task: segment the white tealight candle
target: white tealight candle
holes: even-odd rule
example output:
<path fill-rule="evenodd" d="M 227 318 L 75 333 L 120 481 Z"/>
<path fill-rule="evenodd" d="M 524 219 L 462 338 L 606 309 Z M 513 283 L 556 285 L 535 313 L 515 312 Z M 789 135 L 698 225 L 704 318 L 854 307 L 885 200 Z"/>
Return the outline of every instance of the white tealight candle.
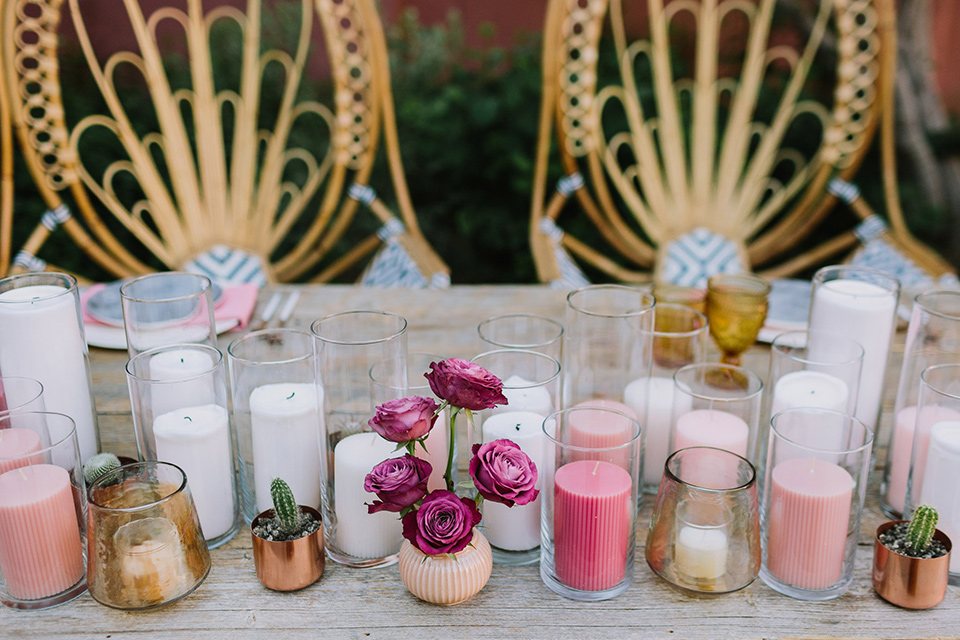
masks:
<path fill-rule="evenodd" d="M 254 481 L 258 510 L 263 511 L 273 507 L 269 486 L 275 476 L 284 479 L 291 488 L 298 503 L 319 509 L 321 492 L 319 440 L 323 431 L 323 391 L 321 387 L 306 383 L 274 383 L 254 388 L 249 399 L 254 467 Z"/>
<path fill-rule="evenodd" d="M 376 500 L 376 495 L 365 491 L 364 484 L 365 478 L 376 465 L 387 459 L 404 456 L 404 450 L 395 451 L 395 444 L 384 439 L 375 433 L 358 433 L 345 438 L 336 444 L 334 452 L 334 485 L 337 545 L 342 552 L 358 558 L 383 558 L 398 552 L 402 539 L 402 526 L 397 514 L 385 511 L 369 514 L 366 504 Z"/>
<path fill-rule="evenodd" d="M 527 411 L 547 416 L 554 412 L 554 406 L 550 393 L 545 387 L 535 385 L 535 383 L 517 375 L 512 375 L 503 381 L 503 395 L 509 400 L 507 405 L 499 405 L 493 409 L 493 413 L 498 413 L 518 411 Z"/>
<path fill-rule="evenodd" d="M 153 415 L 158 416 L 182 407 L 194 407 L 214 403 L 216 400 L 212 375 L 198 379 L 213 368 L 213 359 L 209 353 L 195 349 L 173 349 L 155 354 L 149 358 L 149 378 L 163 383 L 150 385 Z"/>
<path fill-rule="evenodd" d="M 715 580 L 726 574 L 726 569 L 728 550 L 728 541 L 725 532 L 716 528 L 703 528 L 692 526 L 683 526 L 680 530 L 675 543 L 674 560 L 678 571 L 686 576 L 701 580 Z"/>
<path fill-rule="evenodd" d="M 512 507 L 490 501 L 484 501 L 482 525 L 491 545 L 509 551 L 521 551 L 537 548 L 540 544 L 540 496 L 526 505 L 516 505 Z M 531 459 L 538 469 L 537 489 L 541 484 L 540 477 L 543 472 L 543 454 L 544 438 L 542 426 L 545 416 L 529 411 L 512 411 L 492 415 L 483 422 L 482 430 L 484 443 L 500 439 L 508 439 L 518 445 Z"/>
<path fill-rule="evenodd" d="M 642 437 L 645 442 L 643 469 L 643 482 L 650 484 L 659 484 L 662 476 L 665 462 L 669 454 L 669 447 L 675 385 L 672 378 L 654 377 L 637 379 L 628 384 L 624 392 L 624 403 L 632 409 L 645 427 Z M 687 412 L 692 408 L 692 399 L 684 393 L 680 398 L 680 411 Z"/>
<path fill-rule="evenodd" d="M 212 404 L 177 409 L 159 416 L 154 421 L 153 428 L 158 459 L 175 464 L 182 468 L 187 476 L 204 535 L 208 539 L 215 539 L 228 532 L 234 524 L 236 509 L 236 498 L 233 486 L 233 451 L 231 446 L 228 413 L 225 408 Z"/>
<path fill-rule="evenodd" d="M 960 421 L 944 421 L 933 425 L 930 430 L 930 439 L 919 504 L 928 504 L 936 508 L 939 514 L 938 527 L 952 540 L 960 540 L 960 484 L 956 481 L 960 473 Z M 951 574 L 960 573 L 960 554 L 951 554 L 949 569 Z"/>

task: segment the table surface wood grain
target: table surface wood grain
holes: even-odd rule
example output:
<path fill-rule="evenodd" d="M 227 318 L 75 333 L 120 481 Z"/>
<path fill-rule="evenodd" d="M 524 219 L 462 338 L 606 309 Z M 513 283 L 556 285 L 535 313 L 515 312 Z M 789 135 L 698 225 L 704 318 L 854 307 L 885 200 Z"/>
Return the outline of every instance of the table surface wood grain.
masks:
<path fill-rule="evenodd" d="M 643 546 L 653 498 L 648 496 L 640 516 L 634 583 L 622 596 L 600 603 L 573 602 L 554 594 L 542 584 L 538 565 L 511 568 L 495 565 L 489 584 L 470 601 L 450 608 L 425 604 L 409 594 L 401 583 L 396 566 L 364 570 L 346 568 L 329 560 L 320 582 L 296 593 L 276 593 L 263 588 L 255 578 L 249 530 L 244 527 L 231 542 L 212 552 L 213 567 L 206 581 L 192 594 L 177 603 L 154 611 L 135 613 L 117 611 L 98 604 L 87 593 L 66 604 L 41 612 L 0 611 L 0 638 L 134 638 L 174 640 L 228 638 L 472 638 L 782 638 L 803 637 L 934 638 L 960 635 L 960 587 L 949 587 L 944 602 L 928 611 L 907 611 L 884 602 L 872 591 L 870 573 L 875 526 L 886 519 L 878 508 L 877 492 L 884 451 L 879 447 L 875 458 L 859 542 L 853 585 L 845 596 L 824 603 L 805 602 L 780 595 L 758 580 L 740 592 L 701 600 L 681 594 L 655 575 L 644 561 Z M 487 317 L 510 312 L 536 313 L 563 320 L 565 293 L 540 286 L 456 286 L 444 291 L 379 290 L 344 286 L 301 286 L 302 294 L 289 326 L 308 329 L 312 321 L 330 313 L 354 309 L 394 310 L 408 320 L 408 349 L 468 358 L 478 353 L 477 323 Z M 137 455 L 123 367 L 126 353 L 92 348 L 91 361 L 102 448 L 120 454 Z M 888 373 L 885 407 L 878 442 L 886 443 L 900 359 L 895 350 Z M 766 377 L 769 350 L 759 344 L 746 353 L 745 365 Z M 258 310 L 274 291 L 294 290 L 292 286 L 276 286 L 260 292 Z M 239 334 L 234 332 L 220 336 L 222 349 Z"/>

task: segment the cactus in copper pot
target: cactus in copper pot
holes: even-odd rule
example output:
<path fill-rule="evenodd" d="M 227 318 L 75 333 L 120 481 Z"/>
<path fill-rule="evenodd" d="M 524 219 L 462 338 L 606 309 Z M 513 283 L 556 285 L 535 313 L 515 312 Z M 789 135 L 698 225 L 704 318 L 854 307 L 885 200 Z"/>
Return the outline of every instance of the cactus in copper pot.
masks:
<path fill-rule="evenodd" d="M 288 484 L 280 478 L 274 478 L 271 483 L 270 489 L 276 515 L 284 532 L 291 536 L 299 533 L 301 526 L 301 511 Z"/>
<path fill-rule="evenodd" d="M 119 459 L 112 453 L 99 453 L 89 458 L 83 465 L 83 474 L 85 482 L 89 485 L 102 475 L 112 470 L 121 466 Z"/>
<path fill-rule="evenodd" d="M 938 514 L 935 508 L 928 505 L 920 505 L 916 510 L 907 530 L 906 537 L 906 545 L 916 552 L 922 552 L 926 549 L 933 537 L 938 520 Z"/>

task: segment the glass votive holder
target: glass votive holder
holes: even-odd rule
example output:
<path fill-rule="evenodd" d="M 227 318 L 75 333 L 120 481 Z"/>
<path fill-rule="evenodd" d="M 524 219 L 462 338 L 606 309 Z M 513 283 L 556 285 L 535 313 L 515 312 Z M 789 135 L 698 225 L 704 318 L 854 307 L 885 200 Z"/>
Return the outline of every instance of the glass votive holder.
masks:
<path fill-rule="evenodd" d="M 261 512 L 273 507 L 269 486 L 274 477 L 283 478 L 291 488 L 297 503 L 320 510 L 322 469 L 320 444 L 323 434 L 323 388 L 319 385 L 316 341 L 311 334 L 291 329 L 268 329 L 250 333 L 231 342 L 227 348 L 234 422 L 236 432 L 241 499 L 244 519 L 249 523 Z"/>
<path fill-rule="evenodd" d="M 657 305 L 664 304 L 674 304 L 686 306 L 699 312 L 704 313 L 706 309 L 706 304 L 707 290 L 702 288 L 683 286 L 665 282 L 655 282 L 653 289 L 653 294 L 657 301 Z"/>
<path fill-rule="evenodd" d="M 226 384 L 226 368 L 219 350 L 205 345 L 179 344 L 143 351 L 127 362 L 126 372 L 140 460 L 160 460 L 178 465 L 190 480 L 195 505 L 208 547 L 214 548 L 230 540 L 237 532 L 239 525 L 239 509 L 234 468 L 234 441 L 230 424 Z"/>
<path fill-rule="evenodd" d="M 888 442 L 887 455 L 881 487 L 881 507 L 891 518 L 900 519 L 903 514 L 915 429 L 918 419 L 918 409 L 921 384 L 921 373 L 930 366 L 960 362 L 960 291 L 932 291 L 918 295 L 915 299 L 905 344 L 903 360 L 894 410 L 894 422 Z M 951 414 L 931 403 L 920 417 L 926 429 L 930 427 L 933 421 L 948 419 L 960 420 L 960 414 Z"/>
<path fill-rule="evenodd" d="M 772 419 L 761 514 L 761 523 L 764 554 L 760 577 L 767 585 L 780 593 L 803 600 L 826 600 L 838 597 L 848 590 L 853 580 L 854 564 L 874 432 L 861 421 L 844 413 L 815 408 L 792 408 L 774 415 Z"/>
<path fill-rule="evenodd" d="M 502 349 L 519 349 L 537 351 L 545 354 L 560 362 L 562 357 L 563 326 L 555 320 L 539 315 L 518 313 L 495 316 L 482 321 L 477 328 L 481 352 Z"/>
<path fill-rule="evenodd" d="M 623 402 L 632 409 L 645 428 L 643 436 L 643 491 L 656 494 L 663 472 L 663 466 L 668 456 L 675 387 L 673 377 L 676 371 L 687 365 L 703 363 L 705 359 L 708 324 L 706 316 L 690 307 L 670 303 L 662 304 L 657 301 L 652 338 L 652 364 L 650 376 L 636 379 L 629 383 L 624 390 Z"/>
<path fill-rule="evenodd" d="M 624 413 L 605 409 L 575 408 L 558 412 L 547 418 L 543 426 L 547 440 L 542 471 L 540 575 L 545 585 L 559 595 L 579 601 L 599 601 L 617 596 L 629 587 L 633 579 L 641 450 L 639 421 Z M 610 432 L 618 431 L 622 437 L 605 447 L 583 446 L 583 423 L 607 423 Z"/>
<path fill-rule="evenodd" d="M 44 411 L 45 407 L 43 399 L 43 387 L 40 382 L 32 378 L 9 376 L 0 376 L 0 416 L 4 416 L 33 411 Z M 9 426 L 16 426 L 14 419 Z"/>
<path fill-rule="evenodd" d="M 745 458 L 721 449 L 694 447 L 675 452 L 667 459 L 652 518 L 645 548 L 647 562 L 654 572 L 679 589 L 696 594 L 719 594 L 732 592 L 747 587 L 757 577 L 761 563 L 759 508 L 755 468 Z M 723 479 L 703 486 L 687 481 L 691 470 L 695 470 L 694 478 Z M 713 473 L 703 473 L 704 468 L 711 468 Z"/>
<path fill-rule="evenodd" d="M 45 272 L 23 274 L 0 279 L 0 371 L 4 377 L 25 377 L 35 379 L 43 385 L 45 410 L 69 415 L 75 421 L 81 459 L 85 461 L 99 451 L 99 439 L 92 390 L 87 346 L 85 342 L 77 281 L 67 274 Z"/>
<path fill-rule="evenodd" d="M 75 422 L 64 414 L 39 412 L 0 415 L 0 602 L 7 607 L 24 610 L 44 609 L 73 599 L 86 590 L 86 567 L 84 553 L 86 534 L 86 499 Z"/>
<path fill-rule="evenodd" d="M 310 330 L 317 339 L 320 377 L 324 390 L 324 417 L 326 428 L 321 439 L 323 510 L 325 545 L 328 555 L 339 563 L 354 567 L 383 566 L 397 561 L 402 539 L 401 521 L 394 513 L 384 511 L 369 514 L 366 505 L 375 497 L 364 489 L 365 476 L 379 463 L 389 458 L 402 456 L 404 452 L 374 432 L 367 422 L 375 415 L 375 403 L 370 377 L 370 369 L 378 362 L 390 363 L 382 372 L 383 379 L 393 386 L 405 384 L 407 374 L 406 319 L 389 312 L 361 310 L 335 313 L 314 322 Z"/>
<path fill-rule="evenodd" d="M 857 342 L 865 349 L 855 415 L 874 431 L 879 417 L 884 389 L 885 372 L 895 326 L 900 286 L 896 278 L 883 272 L 862 267 L 840 265 L 821 268 L 814 276 L 808 329 L 819 334 L 828 334 Z M 820 361 L 826 359 L 826 348 L 811 342 L 809 358 Z"/>
<path fill-rule="evenodd" d="M 123 321 L 128 351 L 131 358 L 143 351 L 171 344 L 192 343 L 203 344 L 216 348 L 217 343 L 213 293 L 211 281 L 206 276 L 183 272 L 162 272 L 141 276 L 125 282 L 120 288 Z"/>
<path fill-rule="evenodd" d="M 749 459 L 754 455 L 761 405 L 762 381 L 756 374 L 742 367 L 715 363 L 703 363 L 684 367 L 675 372 L 670 452 L 690 447 L 716 447 Z M 689 475 L 686 481 L 708 487 L 721 480 L 701 475 Z"/>
<path fill-rule="evenodd" d="M 937 527 L 953 541 L 960 540 L 960 419 L 960 364 L 944 364 L 929 367 L 922 372 L 917 417 L 912 448 L 912 459 L 904 506 L 904 517 L 909 518 L 918 505 L 927 504 L 937 509 L 939 516 Z M 951 553 L 949 565 L 949 582 L 954 585 L 960 584 L 960 553 Z"/>
<path fill-rule="evenodd" d="M 563 376 L 562 408 L 572 407 L 588 401 L 603 400 L 620 401 L 628 384 L 633 381 L 650 375 L 655 300 L 651 294 L 638 288 L 621 285 L 593 285 L 570 292 L 567 297 L 564 344 L 562 364 Z"/>
<path fill-rule="evenodd" d="M 477 355 L 471 360 L 503 380 L 503 394 L 509 400 L 508 404 L 478 412 L 470 436 L 471 445 L 486 443 L 501 439 L 511 440 L 528 455 L 538 470 L 537 489 L 542 492 L 545 442 L 542 422 L 555 411 L 560 389 L 560 365 L 553 357 L 537 351 L 510 349 L 502 349 Z M 507 565 L 531 564 L 539 559 L 541 509 L 539 497 L 528 504 L 510 507 L 490 501 L 484 501 L 482 507 L 483 518 L 480 525 L 492 548 L 494 562 Z"/>
<path fill-rule="evenodd" d="M 102 475 L 89 486 L 88 584 L 91 595 L 100 603 L 117 609 L 134 610 L 150 609 L 171 603 L 189 594 L 201 584 L 209 572 L 211 561 L 184 472 L 178 466 L 164 462 L 149 461 L 124 465 Z"/>

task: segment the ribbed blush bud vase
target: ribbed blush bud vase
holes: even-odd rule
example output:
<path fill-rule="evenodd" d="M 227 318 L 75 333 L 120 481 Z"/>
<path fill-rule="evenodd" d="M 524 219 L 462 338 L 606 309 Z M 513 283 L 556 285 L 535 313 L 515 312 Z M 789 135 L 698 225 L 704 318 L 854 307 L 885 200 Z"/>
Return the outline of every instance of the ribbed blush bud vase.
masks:
<path fill-rule="evenodd" d="M 452 557 L 448 554 L 428 556 L 415 547 L 405 539 L 399 553 L 399 568 L 401 579 L 408 590 L 417 597 L 432 604 L 449 605 L 461 603 L 479 592 L 487 583 L 490 577 L 492 568 L 492 552 L 488 541 L 480 531 L 475 529 L 473 538 L 470 544 Z"/>

